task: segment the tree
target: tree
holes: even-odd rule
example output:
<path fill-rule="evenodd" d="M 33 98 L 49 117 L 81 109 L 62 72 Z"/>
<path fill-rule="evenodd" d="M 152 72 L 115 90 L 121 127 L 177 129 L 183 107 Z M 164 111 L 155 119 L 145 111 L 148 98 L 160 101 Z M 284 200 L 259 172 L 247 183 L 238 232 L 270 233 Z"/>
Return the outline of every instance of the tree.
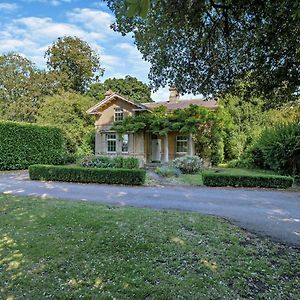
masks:
<path fill-rule="evenodd" d="M 59 91 L 55 80 L 53 80 L 49 73 L 38 70 L 31 61 L 18 54 L 11 53 L 1 56 L 0 57 L 0 114 L 2 119 L 17 121 L 21 121 L 34 122 L 37 111 L 42 102 L 45 95 L 50 95 L 53 93 Z"/>
<path fill-rule="evenodd" d="M 116 15 L 116 22 L 113 26 L 114 30 L 126 34 L 132 31 L 135 37 L 136 44 L 145 59 L 151 63 L 151 67 L 149 76 L 152 88 L 157 88 L 168 85 L 176 85 L 180 93 L 190 92 L 208 94 L 221 92 L 231 87 L 235 80 L 248 74 L 255 83 L 252 88 L 257 92 L 271 98 L 275 89 L 281 89 L 282 95 L 287 93 L 290 97 L 300 92 L 300 53 L 299 49 L 300 37 L 300 2 L 292 0 L 267 0 L 263 1 L 223 0 L 218 1 L 190 0 L 186 1 L 176 0 L 152 0 L 147 16 L 144 11 L 148 1 L 134 1 L 107 0 L 108 5 Z M 135 13 L 146 16 L 145 19 L 134 15 Z"/>
<path fill-rule="evenodd" d="M 138 80 L 137 78 L 128 75 L 123 78 L 116 79 L 118 78 L 107 79 L 102 83 L 98 83 L 92 84 L 87 94 L 88 95 L 93 97 L 101 101 L 105 96 L 105 92 L 109 89 L 123 96 L 133 100 L 139 103 L 152 102 L 151 95 L 151 91 L 149 87 L 144 83 Z"/>
<path fill-rule="evenodd" d="M 63 86 L 66 91 L 73 91 L 82 93 L 86 91 L 88 87 L 93 81 L 97 81 L 99 77 L 103 75 L 103 70 L 100 66 L 100 57 L 86 42 L 76 37 L 67 36 L 56 39 L 58 40 L 50 47 L 49 47 L 45 54 L 45 58 L 47 59 L 47 65 L 50 71 L 57 73 Z"/>
<path fill-rule="evenodd" d="M 95 104 L 95 100 L 89 97 L 74 93 L 65 92 L 60 95 L 56 95 L 47 97 L 46 98 L 42 106 L 39 110 L 37 118 L 37 123 L 55 126 L 63 130 L 67 138 L 67 147 L 70 154 L 75 153 L 82 145 L 83 141 L 90 132 L 94 129 L 93 120 L 86 114 L 86 110 Z"/>

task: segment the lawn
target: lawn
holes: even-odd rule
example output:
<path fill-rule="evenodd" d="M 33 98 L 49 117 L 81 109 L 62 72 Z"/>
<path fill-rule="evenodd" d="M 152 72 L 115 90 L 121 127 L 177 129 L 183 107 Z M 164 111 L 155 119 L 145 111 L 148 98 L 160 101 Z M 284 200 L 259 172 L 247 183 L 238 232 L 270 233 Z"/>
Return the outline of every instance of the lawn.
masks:
<path fill-rule="evenodd" d="M 300 251 L 295 249 L 258 238 L 221 219 L 194 213 L 185 213 L 144 209 L 106 206 L 95 204 L 18 197 L 0 194 L 0 299 L 80 299 L 172 299 L 176 298 L 207 299 L 300 299 Z"/>

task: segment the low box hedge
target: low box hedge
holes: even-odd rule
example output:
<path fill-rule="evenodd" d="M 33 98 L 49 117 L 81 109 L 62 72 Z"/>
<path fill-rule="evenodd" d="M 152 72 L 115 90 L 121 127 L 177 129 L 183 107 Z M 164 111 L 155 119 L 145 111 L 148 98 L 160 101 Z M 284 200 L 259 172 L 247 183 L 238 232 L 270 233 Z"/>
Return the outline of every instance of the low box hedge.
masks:
<path fill-rule="evenodd" d="M 204 185 L 214 187 L 230 186 L 237 187 L 253 187 L 276 188 L 287 188 L 293 186 L 293 178 L 288 176 L 272 175 L 267 174 L 255 175 L 236 175 L 223 173 L 203 172 L 202 176 Z"/>
<path fill-rule="evenodd" d="M 141 169 L 108 169 L 90 168 L 82 167 L 64 166 L 42 165 L 33 165 L 29 167 L 29 171 L 30 179 L 35 180 L 65 181 L 66 182 L 94 183 L 118 184 L 133 185 L 140 185 L 144 184 L 145 180 L 146 174 L 145 170 Z"/>

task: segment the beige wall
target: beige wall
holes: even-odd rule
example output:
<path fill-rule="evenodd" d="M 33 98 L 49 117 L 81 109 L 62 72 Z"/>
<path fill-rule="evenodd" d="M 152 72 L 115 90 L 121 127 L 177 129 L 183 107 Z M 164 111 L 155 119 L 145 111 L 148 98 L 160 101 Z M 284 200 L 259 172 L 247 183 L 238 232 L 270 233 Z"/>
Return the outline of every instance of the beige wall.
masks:
<path fill-rule="evenodd" d="M 96 131 L 95 153 L 96 155 L 115 156 L 128 156 L 135 157 L 139 159 L 142 166 L 146 162 L 146 158 L 144 150 L 145 146 L 144 139 L 144 133 L 129 133 L 129 137 L 128 152 L 123 154 L 122 149 L 122 140 L 121 136 L 117 133 L 116 146 L 116 153 L 107 153 L 107 132 L 100 131 L 99 127 Z"/>
<path fill-rule="evenodd" d="M 122 108 L 124 112 L 124 117 L 126 117 L 130 116 L 134 114 L 134 109 L 136 109 L 136 106 L 117 98 L 116 98 L 111 101 L 105 106 L 100 109 L 99 110 L 99 114 L 96 115 L 96 117 L 95 126 L 99 128 L 112 124 L 113 124 L 114 120 L 114 112 L 116 108 Z"/>

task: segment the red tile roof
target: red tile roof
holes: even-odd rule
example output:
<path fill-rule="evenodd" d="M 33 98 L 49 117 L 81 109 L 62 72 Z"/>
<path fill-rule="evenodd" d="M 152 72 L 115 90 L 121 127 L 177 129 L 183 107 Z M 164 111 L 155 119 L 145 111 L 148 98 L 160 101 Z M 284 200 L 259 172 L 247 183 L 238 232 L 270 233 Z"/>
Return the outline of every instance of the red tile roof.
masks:
<path fill-rule="evenodd" d="M 153 108 L 158 107 L 162 105 L 166 107 L 167 109 L 171 111 L 177 109 L 181 109 L 189 107 L 191 105 L 196 105 L 204 107 L 210 109 L 215 110 L 218 106 L 217 101 L 214 99 L 207 99 L 204 98 L 200 99 L 180 100 L 176 102 L 163 101 L 165 102 L 157 102 L 143 103 L 143 105 L 149 108 Z"/>

